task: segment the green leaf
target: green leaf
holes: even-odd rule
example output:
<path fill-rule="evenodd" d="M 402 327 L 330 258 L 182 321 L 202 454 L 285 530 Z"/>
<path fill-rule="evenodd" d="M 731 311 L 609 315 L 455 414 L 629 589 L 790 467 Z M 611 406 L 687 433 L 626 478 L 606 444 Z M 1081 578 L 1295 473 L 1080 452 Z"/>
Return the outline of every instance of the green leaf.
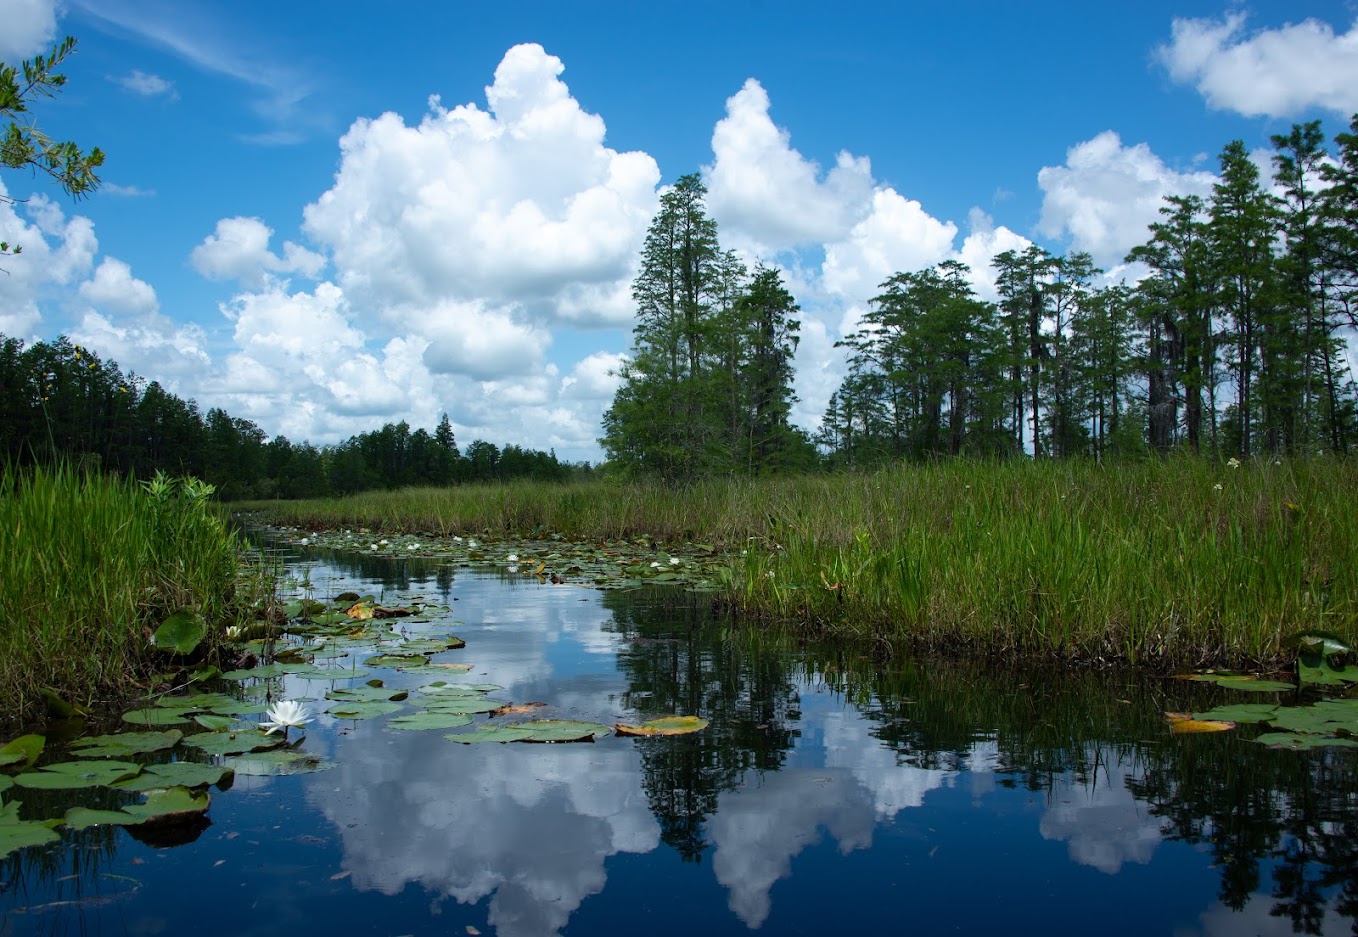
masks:
<path fill-rule="evenodd" d="M 408 689 L 369 685 L 363 686 L 337 689 L 326 692 L 326 698 L 331 700 L 357 702 L 386 701 L 391 700 L 398 701 L 405 700 L 409 694 Z"/>
<path fill-rule="evenodd" d="M 242 722 L 237 717 L 213 714 L 194 714 L 193 719 L 197 724 L 210 731 L 221 731 L 230 729 Z"/>
<path fill-rule="evenodd" d="M 368 701 L 344 701 L 335 703 L 325 711 L 336 718 L 353 719 L 368 719 L 397 712 L 404 708 L 403 704 L 396 702 Z"/>
<path fill-rule="evenodd" d="M 146 824 L 169 825 L 194 819 L 207 811 L 210 805 L 210 797 L 206 791 L 195 791 L 182 785 L 168 788 L 149 791 L 146 803 L 123 806 L 122 810 Z"/>
<path fill-rule="evenodd" d="M 1342 638 L 1330 632 L 1318 631 L 1309 631 L 1291 635 L 1283 640 L 1282 646 L 1291 649 L 1297 649 L 1324 655 L 1347 653 L 1354 649 Z"/>
<path fill-rule="evenodd" d="M 176 729 L 170 729 L 165 731 L 130 732 L 118 734 L 97 736 L 78 740 L 72 743 L 72 747 L 79 749 L 75 754 L 84 757 L 124 757 L 132 755 L 154 752 L 172 748 L 182 739 L 183 733 Z"/>
<path fill-rule="evenodd" d="M 45 737 L 37 734 L 27 734 L 13 739 L 0 748 L 0 766 L 5 766 L 17 764 L 32 765 L 42 752 L 45 745 Z"/>
<path fill-rule="evenodd" d="M 1263 733 L 1254 740 L 1271 748 L 1301 750 L 1324 747 L 1358 747 L 1358 741 L 1328 736 L 1282 732 Z"/>
<path fill-rule="evenodd" d="M 313 773 L 334 767 L 334 763 L 323 761 L 319 757 L 303 752 L 292 750 L 281 750 L 248 754 L 226 759 L 226 765 L 242 776 L 277 776 Z"/>
<path fill-rule="evenodd" d="M 152 639 L 153 645 L 159 649 L 171 651 L 177 654 L 188 654 L 196 649 L 206 634 L 207 629 L 201 615 L 186 609 L 171 615 L 156 631 Z"/>
<path fill-rule="evenodd" d="M 462 712 L 429 710 L 392 718 L 385 723 L 386 727 L 391 729 L 408 730 L 445 729 L 455 728 L 470 724 L 473 716 Z"/>
<path fill-rule="evenodd" d="M 27 847 L 40 845 L 60 841 L 60 836 L 44 824 L 30 821 L 21 821 L 16 819 L 12 822 L 0 822 L 0 858 Z M 15 802 L 5 807 L 17 807 L 19 803 Z"/>
<path fill-rule="evenodd" d="M 421 654 L 396 654 L 386 653 L 373 656 L 363 661 L 365 665 L 377 667 L 423 667 L 429 664 L 428 659 Z"/>
<path fill-rule="evenodd" d="M 142 823 L 142 819 L 131 815 L 120 810 L 102 810 L 76 806 L 67 810 L 64 821 L 64 825 L 73 830 L 82 830 L 93 826 L 104 825 L 134 825 Z"/>
<path fill-rule="evenodd" d="M 111 786 L 123 790 L 142 791 L 173 786 L 196 787 L 216 784 L 220 787 L 229 787 L 232 771 L 225 766 L 182 761 L 173 763 L 148 765 L 138 777 L 118 782 Z"/>
<path fill-rule="evenodd" d="M 17 786 L 35 789 L 79 789 L 100 786 L 108 786 L 140 773 L 140 766 L 132 763 L 112 761 L 73 761 L 46 766 L 37 770 L 18 775 L 14 779 Z"/>
<path fill-rule="evenodd" d="M 1194 714 L 1194 719 L 1208 721 L 1218 720 L 1231 721 L 1239 723 L 1254 723 L 1268 721 L 1279 709 L 1278 705 L 1268 704 L 1244 703 L 1217 707 L 1208 711 Z"/>
<path fill-rule="evenodd" d="M 513 741 L 524 742 L 555 743 L 592 741 L 597 737 L 609 735 L 610 727 L 601 724 L 566 720 L 536 720 L 482 729 L 469 733 L 446 735 L 449 740 L 465 743 L 496 741 L 503 742 Z"/>
<path fill-rule="evenodd" d="M 180 725 L 191 725 L 191 720 L 183 710 L 154 707 L 131 710 L 123 714 L 122 719 L 127 722 L 137 725 L 153 726 Z"/>
<path fill-rule="evenodd" d="M 436 696 L 425 700 L 424 704 L 429 710 L 444 713 L 457 713 L 470 714 L 491 712 L 507 704 L 501 701 L 487 699 L 478 695 L 474 696 L 457 694 L 457 695 Z"/>
<path fill-rule="evenodd" d="M 213 755 L 235 755 L 274 748 L 282 744 L 284 740 L 282 734 L 270 735 L 258 730 L 251 729 L 235 732 L 206 732 L 186 737 L 183 742 L 184 745 L 193 747 Z"/>

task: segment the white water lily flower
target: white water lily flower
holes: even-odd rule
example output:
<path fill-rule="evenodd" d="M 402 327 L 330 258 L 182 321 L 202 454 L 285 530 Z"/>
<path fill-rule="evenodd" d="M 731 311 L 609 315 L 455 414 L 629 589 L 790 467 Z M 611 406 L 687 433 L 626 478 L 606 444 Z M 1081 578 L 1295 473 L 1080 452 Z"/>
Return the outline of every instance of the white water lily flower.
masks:
<path fill-rule="evenodd" d="M 301 727 L 312 719 L 312 715 L 304 704 L 293 700 L 282 700 L 267 711 L 267 718 L 261 723 L 261 727 L 267 727 L 266 735 L 281 729 L 286 733 L 289 727 Z"/>
<path fill-rule="evenodd" d="M 380 545 L 384 546 L 388 545 L 388 540 L 384 539 L 383 539 L 379 541 Z"/>
<path fill-rule="evenodd" d="M 469 549 L 473 549 L 477 548 L 479 544 L 474 538 L 466 542 Z"/>
<path fill-rule="evenodd" d="M 511 553 L 506 558 L 507 562 L 511 563 L 511 564 L 519 562 L 519 555 Z"/>
<path fill-rule="evenodd" d="M 459 543 L 463 542 L 463 538 L 455 534 L 452 538 L 453 541 Z"/>
<path fill-rule="evenodd" d="M 230 641 L 240 641 L 244 636 L 245 630 L 242 626 L 232 625 L 226 627 L 225 634 L 226 638 Z"/>
<path fill-rule="evenodd" d="M 670 565 L 676 565 L 680 564 L 681 560 L 677 557 L 671 557 L 669 561 Z"/>
<path fill-rule="evenodd" d="M 507 566 L 507 572 L 512 573 L 516 573 L 519 571 L 519 567 L 515 565 Z"/>
<path fill-rule="evenodd" d="M 650 565 L 651 568 L 659 568 L 662 564 L 657 561 L 653 561 Z"/>
<path fill-rule="evenodd" d="M 309 538 L 304 537 L 299 541 L 299 545 L 305 546 L 310 544 Z"/>

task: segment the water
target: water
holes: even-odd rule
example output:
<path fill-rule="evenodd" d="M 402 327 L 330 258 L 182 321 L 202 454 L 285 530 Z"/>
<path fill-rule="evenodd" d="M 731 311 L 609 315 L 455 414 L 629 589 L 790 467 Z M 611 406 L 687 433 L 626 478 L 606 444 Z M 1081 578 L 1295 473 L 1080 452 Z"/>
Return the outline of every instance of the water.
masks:
<path fill-rule="evenodd" d="M 996 673 L 974 665 L 874 660 L 860 650 L 787 648 L 714 622 L 704 600 L 681 592 L 603 592 L 425 564 L 332 555 L 298 558 L 319 598 L 350 590 L 450 604 L 457 623 L 414 626 L 464 637 L 468 647 L 439 657 L 475 665 L 467 680 L 500 684 L 497 699 L 546 702 L 551 716 L 613 723 L 672 713 L 704 715 L 712 725 L 697 735 L 664 739 L 603 738 L 591 744 L 462 746 L 445 740 L 441 731 L 396 732 L 375 721 L 320 720 L 309 726 L 304 748 L 338 763 L 322 773 L 280 778 L 239 777 L 228 792 L 212 791 L 211 824 L 187 844 L 144 843 L 120 828 L 101 828 L 0 864 L 0 934 L 499 934 L 764 934 L 1069 932 L 1094 927 L 1102 934 L 1351 933 L 1358 916 L 1358 761 L 1350 750 L 1269 751 L 1240 733 L 1175 737 L 1164 728 L 1164 710 L 1201 710 L 1235 698 L 1217 687 L 1106 674 Z M 383 671 L 389 684 L 416 686 L 434 677 Z M 282 687 L 287 696 L 322 694 L 326 685 L 297 682 Z M 10 789 L 3 798 L 30 801 L 38 792 Z"/>

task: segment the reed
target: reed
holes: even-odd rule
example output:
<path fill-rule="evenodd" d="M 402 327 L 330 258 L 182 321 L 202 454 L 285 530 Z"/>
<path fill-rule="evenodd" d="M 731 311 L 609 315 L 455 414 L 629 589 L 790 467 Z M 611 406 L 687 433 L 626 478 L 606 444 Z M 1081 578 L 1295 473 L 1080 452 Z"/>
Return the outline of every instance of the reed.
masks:
<path fill-rule="evenodd" d="M 160 480 L 147 487 L 69 468 L 17 470 L 6 468 L 0 475 L 0 720 L 28 719 L 41 710 L 40 690 L 51 687 L 70 702 L 84 704 L 127 695 L 149 674 L 172 663 L 149 647 L 148 635 L 168 615 L 183 608 L 199 611 L 212 626 L 208 648 L 226 620 L 233 622 L 252 590 L 237 591 L 240 544 L 206 500 L 209 488 Z"/>
<path fill-rule="evenodd" d="M 679 488 L 611 481 L 568 484 L 530 483 L 385 492 L 331 501 L 259 505 L 272 522 L 314 528 L 353 526 L 383 531 L 527 536 L 552 533 L 577 541 L 647 537 L 668 542 L 699 541 L 727 550 L 734 559 L 725 599 L 747 616 L 804 624 L 819 632 L 961 652 L 1166 665 L 1267 665 L 1283 659 L 1282 638 L 1308 628 L 1331 631 L 1353 640 L 1358 631 L 1358 463 L 1339 459 L 1257 460 L 1237 465 L 1187 457 L 1112 464 L 1072 461 L 947 461 L 891 467 L 877 472 L 759 479 L 714 479 Z"/>

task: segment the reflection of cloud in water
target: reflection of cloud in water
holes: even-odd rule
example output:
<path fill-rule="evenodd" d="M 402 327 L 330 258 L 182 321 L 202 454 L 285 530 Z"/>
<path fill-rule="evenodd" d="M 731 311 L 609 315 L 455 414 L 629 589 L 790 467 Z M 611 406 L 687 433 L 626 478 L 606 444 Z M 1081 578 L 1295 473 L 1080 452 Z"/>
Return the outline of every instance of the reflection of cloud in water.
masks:
<path fill-rule="evenodd" d="M 1147 813 L 1145 804 L 1137 800 L 1127 788 L 1125 781 L 1132 774 L 1123 763 L 1115 761 L 1104 766 L 1099 772 L 1095 784 L 1085 786 L 1067 779 L 1054 789 L 1040 824 L 1040 832 L 1046 840 L 1067 840 L 1070 859 L 1115 875 L 1125 862 L 1148 864 L 1161 837 L 1159 820 Z"/>
<path fill-rule="evenodd" d="M 339 767 L 316 777 L 307 794 L 342 834 L 345 866 L 355 887 L 395 895 L 410 883 L 469 904 L 490 896 L 489 919 L 501 936 L 553 934 L 562 928 L 583 899 L 604 889 L 606 857 L 622 852 L 649 852 L 659 844 L 659 830 L 640 784 L 640 756 L 632 745 L 463 746 L 444 740 L 442 732 L 399 732 L 366 722 L 340 744 Z M 488 587 L 492 601 L 479 601 L 477 579 L 465 580 L 461 625 L 429 625 L 433 632 L 450 631 L 467 639 L 467 649 L 448 659 L 464 659 L 477 665 L 475 683 L 485 679 L 505 687 L 491 696 L 507 700 L 540 699 L 585 718 L 609 721 L 616 715 L 611 698 L 626 684 L 621 677 L 575 663 L 617 639 L 601 632 L 609 614 L 600 610 L 597 594 L 574 589 Z M 447 677 L 407 675 L 412 683 Z"/>
<path fill-rule="evenodd" d="M 873 733 L 880 725 L 847 707 L 836 712 L 827 713 L 824 726 L 825 764 L 846 769 L 873 795 L 873 806 L 879 820 L 889 820 L 904 808 L 922 806 L 925 795 L 930 791 L 951 783 L 958 772 L 942 770 L 927 770 L 897 763 L 897 753 L 884 745 Z"/>
<path fill-rule="evenodd" d="M 562 746 L 457 746 L 434 733 L 377 731 L 351 740 L 340 767 L 318 778 L 309 795 L 342 834 L 345 866 L 356 888 L 396 895 L 410 882 L 468 904 L 490 895 L 489 920 L 502 936 L 555 934 L 586 896 L 601 892 L 605 882 L 604 859 L 619 852 L 649 852 L 659 844 L 659 830 L 638 783 L 639 757 L 633 747 L 590 745 Z"/>
<path fill-rule="evenodd" d="M 718 881 L 730 890 L 729 907 L 748 927 L 759 928 L 771 912 L 770 891 L 773 884 L 790 873 L 791 859 L 819 839 L 819 827 L 825 827 L 837 843 L 841 854 L 870 846 L 874 821 L 872 797 L 847 771 L 832 769 L 818 772 L 788 770 L 764 775 L 761 784 L 721 795 L 718 811 L 709 823 L 710 838 L 716 847 L 712 865 Z"/>

